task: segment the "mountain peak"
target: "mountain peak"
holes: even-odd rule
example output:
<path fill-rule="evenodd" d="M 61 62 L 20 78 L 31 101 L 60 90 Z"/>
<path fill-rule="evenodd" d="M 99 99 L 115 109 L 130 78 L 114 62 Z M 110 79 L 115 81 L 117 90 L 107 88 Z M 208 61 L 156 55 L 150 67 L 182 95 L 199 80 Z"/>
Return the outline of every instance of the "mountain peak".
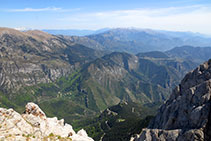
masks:
<path fill-rule="evenodd" d="M 24 33 L 18 30 L 12 29 L 13 28 L 0 27 L 0 36 L 4 35 L 5 34 L 17 35 L 22 36 L 20 35 L 24 35 Z"/>
<path fill-rule="evenodd" d="M 46 32 L 38 30 L 29 30 L 25 32 L 27 35 L 33 36 L 43 40 L 46 39 L 53 38 L 53 35 L 49 34 Z"/>
<path fill-rule="evenodd" d="M 23 37 L 33 37 L 39 40 L 46 40 L 54 37 L 53 35 L 49 34 L 46 32 L 45 32 L 38 30 L 34 30 L 22 31 L 10 28 L 8 28 L 0 27 L 0 36 L 7 34 L 10 35 L 18 37 L 18 36 Z"/>

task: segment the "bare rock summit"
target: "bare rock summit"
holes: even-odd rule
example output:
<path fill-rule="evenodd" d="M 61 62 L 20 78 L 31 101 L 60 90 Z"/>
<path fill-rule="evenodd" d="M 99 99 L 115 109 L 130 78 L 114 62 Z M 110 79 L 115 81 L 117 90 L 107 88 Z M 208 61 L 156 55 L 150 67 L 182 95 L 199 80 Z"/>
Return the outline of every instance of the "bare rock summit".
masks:
<path fill-rule="evenodd" d="M 0 108 L 0 140 L 11 141 L 32 141 L 53 140 L 58 140 L 83 141 L 93 141 L 93 139 L 89 137 L 88 136 L 85 130 L 81 130 L 76 133 L 75 132 L 72 128 L 72 126 L 66 123 L 64 125 L 64 121 L 63 119 L 59 120 L 55 117 L 54 118 L 50 118 L 46 117 L 45 113 L 35 104 L 33 103 L 28 103 L 25 108 L 25 112 L 22 115 L 11 109 Z"/>

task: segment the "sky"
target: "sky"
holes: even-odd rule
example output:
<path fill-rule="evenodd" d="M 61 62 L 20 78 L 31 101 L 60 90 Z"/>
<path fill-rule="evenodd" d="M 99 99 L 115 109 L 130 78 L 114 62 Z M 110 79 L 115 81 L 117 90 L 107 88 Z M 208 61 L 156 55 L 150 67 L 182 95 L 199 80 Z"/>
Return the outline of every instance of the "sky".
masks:
<path fill-rule="evenodd" d="M 127 28 L 129 27 L 154 29 L 176 31 L 186 31 L 197 32 L 211 35 L 211 0 L 0 0 L 0 27 L 7 27 L 21 29 L 86 29 L 95 30 L 103 28 Z"/>

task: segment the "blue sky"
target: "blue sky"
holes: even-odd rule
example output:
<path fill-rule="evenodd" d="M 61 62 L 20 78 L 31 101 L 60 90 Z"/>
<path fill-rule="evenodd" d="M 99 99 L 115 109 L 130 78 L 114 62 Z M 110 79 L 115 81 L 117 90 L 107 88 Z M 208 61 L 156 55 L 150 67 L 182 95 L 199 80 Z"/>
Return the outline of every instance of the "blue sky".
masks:
<path fill-rule="evenodd" d="M 94 29 L 92 30 L 108 27 L 112 28 L 121 27 L 126 27 L 147 28 L 167 30 L 180 31 L 187 31 L 198 32 L 207 34 L 211 34 L 211 0 L 0 0 L 0 27 L 22 28 L 31 29 Z"/>

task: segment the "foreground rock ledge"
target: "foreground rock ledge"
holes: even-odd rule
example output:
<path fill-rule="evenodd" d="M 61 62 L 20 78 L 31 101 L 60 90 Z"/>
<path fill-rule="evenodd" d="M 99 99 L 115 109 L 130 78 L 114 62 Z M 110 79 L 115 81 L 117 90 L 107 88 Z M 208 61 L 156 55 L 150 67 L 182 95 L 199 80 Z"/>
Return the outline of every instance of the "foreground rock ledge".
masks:
<path fill-rule="evenodd" d="M 10 109 L 0 108 L 0 140 L 9 141 L 25 141 L 25 140 L 29 141 L 54 140 L 86 141 L 93 141 L 93 139 L 89 137 L 88 136 L 85 130 L 81 130 L 77 132 L 77 135 L 75 132 L 72 128 L 72 126 L 68 124 L 64 124 L 64 120 L 58 120 L 56 117 L 52 118 L 47 118 L 45 114 L 36 104 L 32 103 L 28 103 L 25 107 L 26 108 L 24 114 L 21 115 L 12 109 Z"/>
<path fill-rule="evenodd" d="M 208 61 L 201 65 L 191 72 L 187 74 L 181 82 L 181 84 L 175 88 L 172 94 L 165 104 L 162 105 L 153 121 L 152 121 L 147 129 L 143 129 L 142 133 L 131 139 L 137 141 L 211 141 L 211 59 Z"/>

